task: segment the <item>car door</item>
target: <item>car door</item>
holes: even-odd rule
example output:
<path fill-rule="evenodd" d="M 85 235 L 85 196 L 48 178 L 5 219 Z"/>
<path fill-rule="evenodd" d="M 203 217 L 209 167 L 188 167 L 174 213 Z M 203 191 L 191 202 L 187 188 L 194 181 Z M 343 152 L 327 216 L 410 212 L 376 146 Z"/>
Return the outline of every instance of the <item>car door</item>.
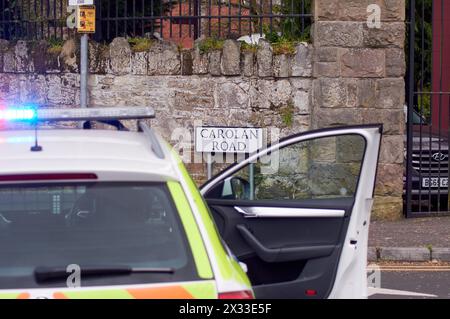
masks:
<path fill-rule="evenodd" d="M 373 201 L 375 180 L 382 129 L 382 125 L 366 125 L 317 130 L 288 137 L 249 157 L 245 160 L 229 167 L 206 183 L 201 189 L 223 239 L 238 259 L 247 266 L 247 273 L 252 283 L 256 298 L 363 298 L 367 296 L 366 268 L 369 221 Z"/>

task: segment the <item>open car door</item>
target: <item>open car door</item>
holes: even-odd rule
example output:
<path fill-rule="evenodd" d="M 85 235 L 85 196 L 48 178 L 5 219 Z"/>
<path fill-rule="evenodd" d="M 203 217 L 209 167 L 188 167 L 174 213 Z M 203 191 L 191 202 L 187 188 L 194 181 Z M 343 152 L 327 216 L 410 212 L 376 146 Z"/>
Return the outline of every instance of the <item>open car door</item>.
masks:
<path fill-rule="evenodd" d="M 257 298 L 367 298 L 367 281 L 366 277 L 368 234 L 370 215 L 373 202 L 376 171 L 382 131 L 382 125 L 365 125 L 318 130 L 290 136 L 271 146 L 228 168 L 206 183 L 201 189 L 223 239 L 239 260 L 247 265 L 247 273 L 252 283 Z"/>

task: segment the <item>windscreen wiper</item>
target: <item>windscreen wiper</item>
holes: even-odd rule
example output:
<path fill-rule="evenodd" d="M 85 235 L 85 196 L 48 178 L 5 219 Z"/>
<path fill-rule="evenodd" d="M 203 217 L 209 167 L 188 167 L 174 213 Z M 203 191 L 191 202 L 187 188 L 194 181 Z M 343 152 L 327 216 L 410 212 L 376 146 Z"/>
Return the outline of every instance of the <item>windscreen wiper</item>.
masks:
<path fill-rule="evenodd" d="M 176 271 L 172 268 L 138 268 L 126 266 L 88 266 L 84 267 L 80 267 L 81 272 L 80 277 L 118 276 L 116 275 L 129 275 L 139 273 L 151 273 L 155 274 L 159 273 L 164 274 L 172 274 Z M 68 278 L 71 274 L 71 272 L 67 272 L 65 267 L 37 267 L 34 272 L 34 275 L 37 282 L 41 282 L 54 281 L 60 280 Z"/>

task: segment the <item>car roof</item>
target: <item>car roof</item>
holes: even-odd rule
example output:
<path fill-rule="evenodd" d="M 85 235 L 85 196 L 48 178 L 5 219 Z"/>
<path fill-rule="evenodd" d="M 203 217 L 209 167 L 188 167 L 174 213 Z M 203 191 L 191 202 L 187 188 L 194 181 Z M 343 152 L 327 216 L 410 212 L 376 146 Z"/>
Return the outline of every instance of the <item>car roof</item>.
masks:
<path fill-rule="evenodd" d="M 156 181 L 177 180 L 178 176 L 171 153 L 165 143 L 160 143 L 166 158 L 160 158 L 152 151 L 151 142 L 145 135 L 139 132 L 104 130 L 58 129 L 42 129 L 37 132 L 39 145 L 42 146 L 42 151 L 34 152 L 29 149 L 34 143 L 34 130 L 20 130 L 0 131 L 0 175 L 62 172 L 67 173 L 77 172 L 96 173 L 100 179 L 111 180 L 143 180 Z"/>

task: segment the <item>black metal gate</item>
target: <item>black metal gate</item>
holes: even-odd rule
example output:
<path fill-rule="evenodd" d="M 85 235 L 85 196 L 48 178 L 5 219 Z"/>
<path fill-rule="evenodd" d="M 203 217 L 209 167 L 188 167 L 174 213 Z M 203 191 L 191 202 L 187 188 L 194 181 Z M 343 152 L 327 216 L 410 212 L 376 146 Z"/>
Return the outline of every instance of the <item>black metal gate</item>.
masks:
<path fill-rule="evenodd" d="M 312 0 L 154 0 L 93 0 L 96 7 L 96 33 L 92 36 L 99 42 L 108 42 L 117 36 L 134 37 L 158 37 L 188 46 L 201 36 L 220 39 L 235 38 L 256 33 L 265 34 L 272 39 L 279 38 L 286 40 L 308 40 L 312 18 L 311 10 Z M 76 35 L 75 30 L 67 28 L 67 20 L 74 20 L 73 8 L 68 8 L 68 0 L 0 0 L 0 39 L 15 40 L 32 40 L 47 39 L 56 42 L 61 41 Z"/>
<path fill-rule="evenodd" d="M 449 172 L 449 142 L 450 138 L 449 121 L 450 93 L 450 0 L 409 0 L 408 8 L 409 14 L 408 30 L 409 34 L 408 44 L 407 101 L 407 118 L 406 169 L 404 181 L 404 188 L 405 212 L 407 217 L 449 214 L 449 190 L 448 186 Z"/>

